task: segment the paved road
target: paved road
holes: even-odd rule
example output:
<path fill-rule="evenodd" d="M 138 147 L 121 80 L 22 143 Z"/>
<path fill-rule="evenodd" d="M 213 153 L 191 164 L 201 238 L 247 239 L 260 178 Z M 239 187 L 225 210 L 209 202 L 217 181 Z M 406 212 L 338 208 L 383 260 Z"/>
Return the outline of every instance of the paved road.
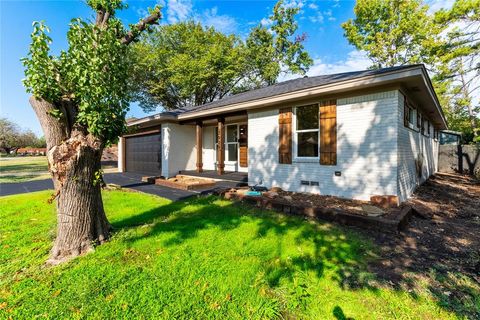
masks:
<path fill-rule="evenodd" d="M 128 188 L 155 195 L 175 201 L 201 194 L 209 193 L 213 189 L 206 189 L 195 191 L 189 191 L 170 188 L 162 186 L 154 185 L 141 182 L 142 174 L 128 173 L 106 173 L 104 177 L 105 182 L 119 185 L 124 188 Z M 12 195 L 45 190 L 53 189 L 53 182 L 49 179 L 41 180 L 16 183 L 6 183 L 0 184 L 0 196 Z M 234 182 L 218 182 L 216 186 L 218 188 L 223 188 L 236 186 Z"/>

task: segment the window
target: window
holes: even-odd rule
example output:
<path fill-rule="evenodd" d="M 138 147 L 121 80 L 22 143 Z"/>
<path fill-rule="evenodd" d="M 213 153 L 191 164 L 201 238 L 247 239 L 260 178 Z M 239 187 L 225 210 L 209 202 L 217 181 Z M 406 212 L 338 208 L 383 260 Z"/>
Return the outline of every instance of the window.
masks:
<path fill-rule="evenodd" d="M 228 161 L 234 162 L 238 161 L 238 124 L 232 125 L 227 125 L 225 131 L 225 160 Z M 215 127 L 214 131 L 215 147 L 215 155 L 217 154 L 218 140 L 218 127 Z"/>
<path fill-rule="evenodd" d="M 430 124 L 428 120 L 424 117 L 422 117 L 422 134 L 426 136 L 429 136 L 430 134 Z"/>
<path fill-rule="evenodd" d="M 319 108 L 317 104 L 299 107 L 295 108 L 295 132 L 294 136 L 296 149 L 296 157 L 303 158 L 318 158 L 319 154 Z"/>
<path fill-rule="evenodd" d="M 227 125 L 226 130 L 226 149 L 227 153 L 226 158 L 227 161 L 237 161 L 238 157 L 238 127 L 235 123 L 235 125 Z"/>
<path fill-rule="evenodd" d="M 405 109 L 406 114 L 405 115 L 406 123 L 405 123 L 407 127 L 412 128 L 414 127 L 415 119 L 415 109 L 409 105 L 407 105 Z"/>

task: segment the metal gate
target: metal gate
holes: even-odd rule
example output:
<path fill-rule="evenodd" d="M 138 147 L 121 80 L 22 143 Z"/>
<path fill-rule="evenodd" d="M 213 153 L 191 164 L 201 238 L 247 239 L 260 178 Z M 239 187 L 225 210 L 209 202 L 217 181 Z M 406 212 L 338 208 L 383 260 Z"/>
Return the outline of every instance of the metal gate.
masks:
<path fill-rule="evenodd" d="M 126 150 L 125 149 L 126 171 L 129 172 L 135 172 L 156 175 L 161 175 L 161 134 L 159 133 L 145 135 L 126 138 L 125 144 Z"/>

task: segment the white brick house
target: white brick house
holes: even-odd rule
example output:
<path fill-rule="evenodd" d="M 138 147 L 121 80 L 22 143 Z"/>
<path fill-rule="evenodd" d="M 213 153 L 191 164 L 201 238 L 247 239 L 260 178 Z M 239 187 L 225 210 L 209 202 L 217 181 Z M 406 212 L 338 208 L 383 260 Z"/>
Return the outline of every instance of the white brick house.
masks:
<path fill-rule="evenodd" d="M 288 191 L 308 192 L 367 200 L 373 195 L 396 195 L 400 202 L 406 200 L 418 185 L 437 171 L 438 131 L 448 128 L 429 78 L 423 65 L 415 65 L 376 70 L 371 70 L 291 80 L 271 86 L 228 97 L 210 104 L 139 119 L 128 124 L 136 133 L 122 137 L 119 149 L 119 170 L 142 172 L 170 177 L 183 170 L 209 171 L 216 170 L 219 175 L 229 171 L 247 172 L 249 185 L 261 183 L 267 187 L 278 186 Z"/>

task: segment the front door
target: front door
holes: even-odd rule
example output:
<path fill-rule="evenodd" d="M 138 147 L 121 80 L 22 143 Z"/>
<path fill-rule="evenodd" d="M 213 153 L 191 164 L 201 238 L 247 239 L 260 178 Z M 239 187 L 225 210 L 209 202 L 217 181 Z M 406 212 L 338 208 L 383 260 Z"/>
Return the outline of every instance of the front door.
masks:
<path fill-rule="evenodd" d="M 247 124 L 227 124 L 225 127 L 225 171 L 241 171 L 246 172 L 248 167 L 247 158 L 248 143 L 247 128 Z M 215 127 L 214 133 L 215 141 L 215 157 L 217 157 L 217 149 L 218 143 L 217 139 L 218 135 L 218 128 Z"/>

